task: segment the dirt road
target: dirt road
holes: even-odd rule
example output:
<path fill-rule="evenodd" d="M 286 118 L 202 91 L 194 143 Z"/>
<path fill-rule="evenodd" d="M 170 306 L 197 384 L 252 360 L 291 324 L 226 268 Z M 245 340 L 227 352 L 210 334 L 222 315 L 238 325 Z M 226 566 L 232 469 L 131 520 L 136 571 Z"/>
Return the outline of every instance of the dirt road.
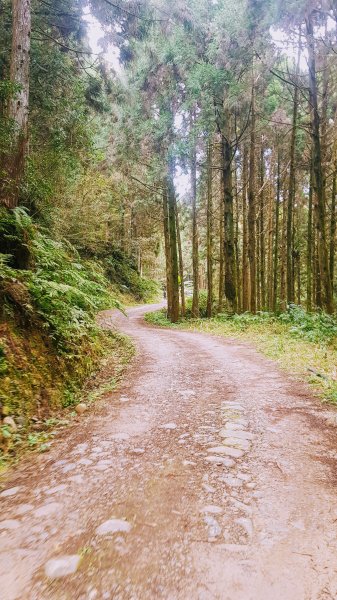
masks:
<path fill-rule="evenodd" d="M 336 481 L 337 435 L 335 412 L 311 399 L 305 387 L 289 379 L 247 345 L 196 333 L 152 328 L 141 320 L 148 307 L 129 310 L 129 318 L 105 312 L 104 322 L 133 336 L 139 352 L 121 387 L 104 405 L 100 404 L 46 454 L 27 458 L 2 482 L 0 536 L 0 599 L 5 600 L 319 600 L 337 599 L 337 506 Z"/>

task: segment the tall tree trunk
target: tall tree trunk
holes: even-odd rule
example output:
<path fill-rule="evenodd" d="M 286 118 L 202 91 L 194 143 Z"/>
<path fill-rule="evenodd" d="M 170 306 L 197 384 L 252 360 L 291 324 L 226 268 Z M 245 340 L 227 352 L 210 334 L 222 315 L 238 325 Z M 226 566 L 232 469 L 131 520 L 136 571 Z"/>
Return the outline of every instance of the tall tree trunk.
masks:
<path fill-rule="evenodd" d="M 193 285 L 192 312 L 192 317 L 197 318 L 199 317 L 199 248 L 198 233 L 197 210 L 197 187 L 196 176 L 197 178 L 196 169 L 196 150 L 194 146 L 191 152 L 190 163 L 191 189 L 192 213 L 192 257 L 193 279 Z"/>
<path fill-rule="evenodd" d="M 174 167 L 173 160 L 169 159 L 167 180 L 168 200 L 168 215 L 170 242 L 171 264 L 171 275 L 172 297 L 172 307 L 170 317 L 172 323 L 177 322 L 179 318 L 179 273 L 178 262 L 177 241 L 176 218 L 176 198 L 174 184 Z"/>
<path fill-rule="evenodd" d="M 277 141 L 277 172 L 276 195 L 275 218 L 275 228 L 274 251 L 273 276 L 273 294 L 272 305 L 273 311 L 275 314 L 277 307 L 278 278 L 279 239 L 279 222 L 280 210 L 281 176 L 281 155 L 280 150 L 279 141 Z"/>
<path fill-rule="evenodd" d="M 220 172 L 220 185 L 219 216 L 220 214 L 219 223 L 219 277 L 218 300 L 218 311 L 221 312 L 223 308 L 224 290 L 224 274 L 225 270 L 224 255 L 224 205 L 222 193 L 223 187 L 224 187 L 223 182 L 222 155 L 222 146 L 220 143 L 220 161 L 221 165 Z"/>
<path fill-rule="evenodd" d="M 334 170 L 332 188 L 331 210 L 330 231 L 330 257 L 329 255 L 330 268 L 331 286 L 333 291 L 334 285 L 335 250 L 336 230 L 336 195 L 337 191 L 336 187 L 337 165 L 335 165 Z"/>
<path fill-rule="evenodd" d="M 272 155 L 270 162 L 270 166 L 271 180 L 268 187 L 267 219 L 268 223 L 268 236 L 267 259 L 267 272 L 266 276 L 267 290 L 267 294 L 266 305 L 269 311 L 273 311 L 273 253 L 274 229 L 274 209 L 275 205 L 274 192 L 274 176 L 275 170 L 274 155 Z"/>
<path fill-rule="evenodd" d="M 230 117 L 229 112 L 226 111 L 225 120 L 226 118 L 226 137 L 222 135 L 223 185 L 224 217 L 224 245 L 225 273 L 224 290 L 229 309 L 234 313 L 237 308 L 237 292 L 235 283 L 236 279 L 234 236 L 233 196 L 232 175 L 232 150 L 230 140 L 230 125 L 229 121 Z"/>
<path fill-rule="evenodd" d="M 14 131 L 12 143 L 3 168 L 6 175 L 0 185 L 0 203 L 10 208 L 15 208 L 18 204 L 20 183 L 23 177 L 28 144 L 28 123 L 29 89 L 30 49 L 31 13 L 30 0 L 12 0 L 12 41 L 10 71 L 10 81 L 15 87 L 15 91 L 8 104 L 8 118 L 14 122 Z"/>
<path fill-rule="evenodd" d="M 248 174 L 248 153 L 247 146 L 243 146 L 242 183 L 242 217 L 243 221 L 242 226 L 242 308 L 244 312 L 248 311 L 250 306 L 249 297 L 249 270 L 248 247 L 248 234 L 247 211 L 247 196 Z"/>
<path fill-rule="evenodd" d="M 209 138 L 207 145 L 207 222 L 207 317 L 212 317 L 213 295 L 213 209 L 212 186 L 212 152 L 211 141 Z"/>
<path fill-rule="evenodd" d="M 287 309 L 287 296 L 286 283 L 287 261 L 287 205 L 287 201 L 285 197 L 284 188 L 283 190 L 283 197 L 282 224 L 282 229 L 281 252 L 281 256 L 280 279 L 280 307 L 283 312 Z"/>
<path fill-rule="evenodd" d="M 235 234 L 234 239 L 235 255 L 236 277 L 235 283 L 237 292 L 237 312 L 241 312 L 242 308 L 241 280 L 240 265 L 239 235 L 239 217 L 240 209 L 239 202 L 238 185 L 237 176 L 239 167 L 236 163 L 234 173 L 234 179 L 235 201 Z"/>
<path fill-rule="evenodd" d="M 286 271 L 287 285 L 287 300 L 288 304 L 294 302 L 294 280 L 293 257 L 294 250 L 293 243 L 293 225 L 295 198 L 295 191 L 296 187 L 295 176 L 295 156 L 296 144 L 297 126 L 299 89 L 297 84 L 297 80 L 299 72 L 301 51 L 301 39 L 299 33 L 299 41 L 298 54 L 296 66 L 296 84 L 294 90 L 293 105 L 292 124 L 290 148 L 289 181 L 287 211 L 287 245 L 286 249 L 287 255 L 287 267 Z"/>
<path fill-rule="evenodd" d="M 264 310 L 266 309 L 266 292 L 265 269 L 265 233 L 264 229 L 265 225 L 265 191 L 264 189 L 265 179 L 264 150 L 262 139 L 260 162 L 260 211 L 259 216 L 260 226 L 259 225 L 260 232 L 260 275 L 261 297 L 261 309 Z"/>
<path fill-rule="evenodd" d="M 251 127 L 250 148 L 249 171 L 248 198 L 248 233 L 249 237 L 248 250 L 249 258 L 250 280 L 250 310 L 254 315 L 256 312 L 256 214 L 255 183 L 256 179 L 255 164 L 255 155 L 256 151 L 255 134 L 256 121 L 255 108 L 255 85 L 253 80 L 251 103 Z"/>
<path fill-rule="evenodd" d="M 165 250 L 166 272 L 166 284 L 167 306 L 167 316 L 170 320 L 172 313 L 172 267 L 171 256 L 170 239 L 169 222 L 168 199 L 168 192 L 167 181 L 165 181 L 163 187 L 163 194 L 162 198 L 163 204 L 163 219 L 164 241 Z"/>
<path fill-rule="evenodd" d="M 307 274 L 306 291 L 306 307 L 308 312 L 311 312 L 312 308 L 312 280 L 313 258 L 313 170 L 312 159 L 310 162 L 310 177 L 309 188 L 308 211 L 307 236 L 307 246 L 306 269 Z"/>
<path fill-rule="evenodd" d="M 177 242 L 178 246 L 179 268 L 180 289 L 181 299 L 181 316 L 184 317 L 186 311 L 185 300 L 184 277 L 183 257 L 182 250 L 181 237 L 179 219 L 179 215 L 177 203 L 176 204 L 176 220 Z"/>
<path fill-rule="evenodd" d="M 317 216 L 318 254 L 320 277 L 324 301 L 324 307 L 330 315 L 333 311 L 333 299 L 330 272 L 329 271 L 329 258 L 326 235 L 326 215 L 324 181 L 322 163 L 320 133 L 320 124 L 318 108 L 315 52 L 312 17 L 312 13 L 306 19 L 306 32 L 308 51 L 309 83 L 310 103 L 311 107 L 312 125 L 313 153 L 313 163 L 314 185 L 316 194 L 317 210 Z"/>

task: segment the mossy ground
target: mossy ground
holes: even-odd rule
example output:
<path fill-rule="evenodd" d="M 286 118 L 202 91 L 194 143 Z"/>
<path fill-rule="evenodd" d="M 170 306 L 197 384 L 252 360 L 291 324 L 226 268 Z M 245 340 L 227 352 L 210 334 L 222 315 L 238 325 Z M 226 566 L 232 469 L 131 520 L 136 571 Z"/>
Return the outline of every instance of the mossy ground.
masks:
<path fill-rule="evenodd" d="M 164 310 L 146 314 L 146 320 L 152 324 L 196 331 L 247 341 L 268 358 L 275 360 L 282 369 L 312 385 L 314 393 L 326 401 L 337 404 L 337 337 L 334 336 L 328 339 L 321 338 L 314 341 L 301 338 L 301 330 L 295 328 L 290 324 L 275 317 L 269 319 L 249 316 L 245 319 L 243 315 L 233 318 L 220 316 L 210 319 L 187 319 L 173 325 L 167 319 Z"/>

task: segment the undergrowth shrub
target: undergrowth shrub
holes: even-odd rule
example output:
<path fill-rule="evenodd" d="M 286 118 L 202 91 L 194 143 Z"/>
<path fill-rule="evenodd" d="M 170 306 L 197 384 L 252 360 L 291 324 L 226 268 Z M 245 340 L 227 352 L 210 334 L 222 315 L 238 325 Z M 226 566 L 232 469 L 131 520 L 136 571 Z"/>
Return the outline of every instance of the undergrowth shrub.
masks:
<path fill-rule="evenodd" d="M 11 254 L 0 254 L 0 292 L 3 297 L 6 315 L 20 311 L 29 319 L 39 324 L 61 351 L 75 350 L 83 338 L 93 335 L 97 329 L 95 323 L 95 315 L 98 310 L 120 306 L 117 300 L 113 299 L 109 285 L 101 269 L 92 262 L 83 263 L 75 249 L 66 242 L 62 243 L 51 239 L 40 229 L 33 225 L 29 216 L 21 209 L 9 212 L 2 212 L 0 216 L 0 227 L 5 249 L 16 242 L 26 247 L 31 267 L 29 270 L 15 268 L 16 262 Z"/>
<path fill-rule="evenodd" d="M 199 293 L 199 312 L 200 318 L 206 318 L 207 314 L 207 292 L 204 290 L 200 290 Z M 193 297 L 188 297 L 186 301 L 186 309 L 185 314 L 186 318 L 191 318 L 192 307 Z"/>
<path fill-rule="evenodd" d="M 157 282 L 146 278 L 141 277 L 132 258 L 126 255 L 118 249 L 112 248 L 108 248 L 104 256 L 103 260 L 106 267 L 106 274 L 110 281 L 117 285 L 121 292 L 127 292 L 134 296 L 136 300 L 147 302 L 155 301 L 158 296 L 159 288 Z"/>

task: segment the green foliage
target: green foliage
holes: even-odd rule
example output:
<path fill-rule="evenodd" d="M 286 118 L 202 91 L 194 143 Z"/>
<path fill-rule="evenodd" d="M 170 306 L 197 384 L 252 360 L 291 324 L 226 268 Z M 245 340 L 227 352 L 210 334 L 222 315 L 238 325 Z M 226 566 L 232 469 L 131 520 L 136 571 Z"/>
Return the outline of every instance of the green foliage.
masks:
<path fill-rule="evenodd" d="M 301 306 L 291 305 L 286 313 L 283 313 L 278 317 L 281 322 L 286 323 L 290 325 L 290 332 L 297 337 L 314 342 L 335 343 L 337 339 L 337 322 L 336 318 L 323 312 L 307 313 Z"/>
<path fill-rule="evenodd" d="M 114 283 L 118 285 L 120 291 L 123 293 L 127 292 L 134 296 L 136 300 L 147 302 L 155 301 L 158 296 L 158 284 L 154 281 L 141 277 L 138 272 L 133 260 L 117 249 L 113 249 L 105 259 L 106 271 L 107 277 Z"/>
<path fill-rule="evenodd" d="M 159 326 L 166 326 L 173 327 L 176 325 L 171 323 L 171 321 L 167 318 L 167 314 L 165 309 L 161 310 L 148 313 L 145 316 L 145 321 L 154 325 Z"/>
<path fill-rule="evenodd" d="M 258 312 L 255 316 L 250 313 L 237 314 L 232 316 L 225 314 L 220 314 L 215 318 L 220 321 L 225 321 L 232 322 L 238 330 L 244 331 L 253 325 L 259 326 L 277 324 L 284 324 L 288 333 L 294 337 L 316 343 L 331 344 L 337 342 L 337 322 L 335 318 L 322 312 L 308 313 L 300 306 L 291 304 L 286 312 L 278 315 L 267 312 Z"/>
<path fill-rule="evenodd" d="M 98 267 L 92 262 L 82 263 L 76 250 L 68 244 L 55 241 L 46 236 L 40 229 L 33 225 L 27 213 L 21 209 L 10 212 L 2 211 L 0 221 L 0 231 L 6 244 L 13 243 L 16 249 L 20 243 L 27 249 L 32 268 L 28 270 L 17 269 L 17 265 L 8 266 L 13 259 L 11 255 L 3 256 L 0 265 L 0 282 L 2 282 L 2 291 L 9 313 L 15 302 L 25 315 L 34 316 L 59 349 L 75 351 L 80 342 L 97 331 L 94 318 L 97 311 L 105 308 L 119 307 L 119 302 L 112 297 L 108 282 Z M 17 281 L 21 284 L 19 297 Z"/>
<path fill-rule="evenodd" d="M 200 318 L 206 318 L 207 314 L 207 292 L 204 290 L 200 290 L 199 293 L 199 310 Z M 192 297 L 188 297 L 186 301 L 186 318 L 191 318 L 192 305 L 193 299 Z"/>

